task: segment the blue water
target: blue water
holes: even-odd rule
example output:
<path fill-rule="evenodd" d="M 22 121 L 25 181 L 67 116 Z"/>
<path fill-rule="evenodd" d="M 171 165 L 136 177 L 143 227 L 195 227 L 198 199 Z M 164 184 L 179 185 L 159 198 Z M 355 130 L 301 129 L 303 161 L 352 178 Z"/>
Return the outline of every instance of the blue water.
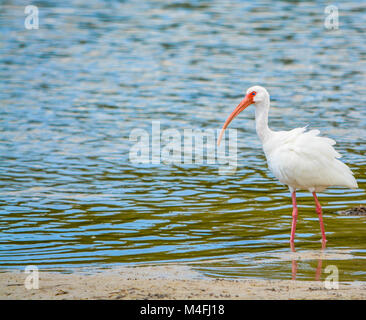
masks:
<path fill-rule="evenodd" d="M 337 149 L 354 172 L 360 187 L 356 190 L 333 188 L 320 195 L 328 240 L 327 250 L 344 253 L 344 258 L 324 260 L 339 267 L 342 280 L 365 280 L 366 218 L 339 216 L 337 211 L 366 203 L 365 153 L 366 129 L 366 60 L 365 33 L 366 5 L 357 1 L 337 4 L 339 11 L 339 29 L 330 31 L 324 24 L 328 2 L 276 1 L 40 1 L 32 3 L 39 8 L 39 29 L 27 30 L 24 25 L 26 1 L 2 1 L 0 8 L 0 167 L 0 268 L 20 269 L 32 263 L 42 268 L 66 269 L 70 267 L 172 262 L 193 263 L 206 274 L 213 276 L 278 278 L 291 278 L 292 259 L 273 259 L 277 254 L 290 252 L 288 243 L 291 224 L 291 201 L 288 190 L 274 179 L 268 170 L 254 126 L 254 112 L 250 108 L 231 124 L 238 134 L 238 166 L 235 175 L 219 175 L 217 163 L 134 164 L 128 158 L 132 143 L 129 138 L 133 129 L 143 129 L 150 134 L 153 121 L 160 121 L 161 129 L 177 129 L 182 135 L 184 128 L 218 130 L 251 85 L 264 85 L 271 94 L 270 126 L 277 131 L 307 125 L 338 141 Z M 320 231 L 311 194 L 298 192 L 299 216 L 296 251 L 320 250 Z M 318 263 L 316 258 L 300 263 L 297 278 L 312 279 Z"/>

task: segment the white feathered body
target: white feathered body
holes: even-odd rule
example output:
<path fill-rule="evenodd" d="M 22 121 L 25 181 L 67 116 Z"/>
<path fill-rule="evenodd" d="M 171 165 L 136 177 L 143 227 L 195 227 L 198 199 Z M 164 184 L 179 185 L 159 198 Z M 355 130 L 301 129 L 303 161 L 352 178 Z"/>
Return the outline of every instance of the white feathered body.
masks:
<path fill-rule="evenodd" d="M 226 120 L 218 139 L 218 145 L 224 131 L 230 123 L 239 113 L 250 105 L 255 105 L 255 115 L 256 131 L 259 138 L 261 140 L 269 168 L 277 179 L 290 188 L 293 206 L 292 217 L 291 235 L 290 239 L 292 251 L 294 249 L 293 245 L 295 236 L 298 211 L 296 201 L 296 189 L 308 190 L 313 193 L 320 225 L 323 244 L 326 242 L 326 238 L 322 214 L 322 209 L 315 192 L 320 192 L 331 186 L 341 186 L 351 188 L 357 188 L 357 182 L 348 166 L 340 161 L 341 155 L 332 147 L 337 143 L 329 138 L 319 136 L 319 130 L 314 130 L 306 131 L 306 127 L 298 128 L 288 131 L 274 131 L 269 128 L 268 124 L 268 120 L 270 105 L 270 96 L 266 89 L 260 86 L 253 86 L 247 90 L 245 97 Z"/>
<path fill-rule="evenodd" d="M 313 192 L 319 192 L 330 186 L 342 186 L 352 188 L 357 188 L 357 183 L 350 169 L 338 159 L 342 156 L 332 147 L 336 142 L 329 138 L 319 136 L 319 130 L 306 131 L 306 127 L 303 128 L 297 128 L 290 131 L 271 131 L 271 135 L 266 140 L 263 145 L 269 168 L 279 181 L 293 189 L 304 189 Z"/>

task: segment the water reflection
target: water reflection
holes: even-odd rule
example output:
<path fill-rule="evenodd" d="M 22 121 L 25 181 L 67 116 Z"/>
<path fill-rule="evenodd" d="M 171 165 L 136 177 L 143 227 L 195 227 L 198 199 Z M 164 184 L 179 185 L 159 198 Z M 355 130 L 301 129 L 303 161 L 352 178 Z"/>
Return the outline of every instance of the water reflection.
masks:
<path fill-rule="evenodd" d="M 318 254 L 319 256 L 317 265 L 315 273 L 315 277 L 314 280 L 316 281 L 321 281 L 322 267 L 324 255 L 324 251 L 326 248 L 326 242 L 324 242 L 322 241 L 320 252 Z M 293 259 L 292 260 L 292 270 L 291 277 L 292 275 L 292 280 L 296 280 L 298 265 L 297 260 L 299 260 L 295 258 Z M 294 242 L 290 242 L 290 245 L 291 251 L 295 253 L 296 251 Z"/>

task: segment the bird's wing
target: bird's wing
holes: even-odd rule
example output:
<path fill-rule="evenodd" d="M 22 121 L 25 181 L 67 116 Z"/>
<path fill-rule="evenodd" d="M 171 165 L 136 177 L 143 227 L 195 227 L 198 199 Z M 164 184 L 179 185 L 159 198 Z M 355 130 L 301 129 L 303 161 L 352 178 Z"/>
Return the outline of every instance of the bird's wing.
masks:
<path fill-rule="evenodd" d="M 306 189 L 331 186 L 334 185 L 356 188 L 357 184 L 350 169 L 338 159 L 342 156 L 332 147 L 336 142 L 332 139 L 319 136 L 319 130 L 306 131 L 306 128 L 297 128 L 287 132 L 277 132 L 273 139 L 269 140 L 270 145 L 267 149 L 266 154 L 269 166 L 274 175 L 282 182 L 293 187 Z"/>

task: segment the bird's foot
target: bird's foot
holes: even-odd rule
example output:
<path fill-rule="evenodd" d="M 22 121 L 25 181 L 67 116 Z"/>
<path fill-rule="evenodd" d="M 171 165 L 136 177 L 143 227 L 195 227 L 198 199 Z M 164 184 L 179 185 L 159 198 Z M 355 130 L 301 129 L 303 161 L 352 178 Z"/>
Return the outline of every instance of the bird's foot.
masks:
<path fill-rule="evenodd" d="M 326 244 L 327 240 L 326 239 L 322 239 L 320 240 L 322 244 L 322 249 L 325 249 L 326 248 Z"/>

